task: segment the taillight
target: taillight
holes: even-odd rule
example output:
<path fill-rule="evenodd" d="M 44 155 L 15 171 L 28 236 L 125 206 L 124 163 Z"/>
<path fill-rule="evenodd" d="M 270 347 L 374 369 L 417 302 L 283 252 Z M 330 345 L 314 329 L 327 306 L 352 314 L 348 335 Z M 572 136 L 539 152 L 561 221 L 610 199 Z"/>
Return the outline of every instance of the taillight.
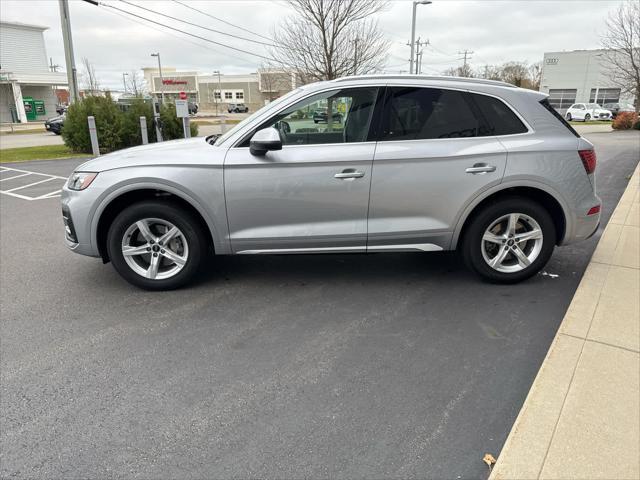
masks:
<path fill-rule="evenodd" d="M 596 167 L 596 157 L 595 150 L 591 149 L 592 150 L 579 150 L 578 152 L 581 159 L 584 167 L 587 174 L 591 174 L 595 171 Z"/>

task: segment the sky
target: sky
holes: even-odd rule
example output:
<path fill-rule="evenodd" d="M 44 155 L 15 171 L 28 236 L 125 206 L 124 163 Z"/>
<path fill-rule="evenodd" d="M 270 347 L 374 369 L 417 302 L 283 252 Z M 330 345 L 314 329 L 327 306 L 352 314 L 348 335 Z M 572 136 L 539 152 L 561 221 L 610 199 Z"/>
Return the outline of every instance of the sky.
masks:
<path fill-rule="evenodd" d="M 100 2 L 245 51 L 240 52 L 133 18 L 106 6 L 95 6 L 80 0 L 70 0 L 70 14 L 77 67 L 81 71 L 81 59 L 86 56 L 93 64 L 102 86 L 116 89 L 122 86 L 122 73 L 156 65 L 157 60 L 149 55 L 153 52 L 160 52 L 163 65 L 206 74 L 218 70 L 225 74 L 254 73 L 266 60 L 255 55 L 268 55 L 268 47 L 258 42 L 266 42 L 285 17 L 293 13 L 285 0 L 179 0 L 184 6 L 173 0 L 105 0 Z M 462 63 L 460 51 L 471 50 L 469 61 L 474 68 L 510 61 L 536 62 L 542 60 L 543 52 L 599 48 L 608 13 L 619 5 L 622 0 L 480 0 L 473 1 L 434 0 L 431 5 L 419 5 L 417 9 L 416 36 L 430 41 L 423 54 L 423 73 L 436 74 Z M 64 70 L 64 53 L 60 22 L 58 0 L 0 0 L 0 16 L 2 20 L 36 24 L 49 27 L 44 33 L 47 55 Z M 385 70 L 394 73 L 408 70 L 412 1 L 392 0 L 386 9 L 374 16 L 391 45 Z M 167 18 L 164 14 L 211 29 L 245 38 L 232 37 Z M 239 29 L 195 11 L 187 6 L 193 7 L 246 30 Z M 133 5 L 141 6 L 153 12 L 138 9 Z"/>

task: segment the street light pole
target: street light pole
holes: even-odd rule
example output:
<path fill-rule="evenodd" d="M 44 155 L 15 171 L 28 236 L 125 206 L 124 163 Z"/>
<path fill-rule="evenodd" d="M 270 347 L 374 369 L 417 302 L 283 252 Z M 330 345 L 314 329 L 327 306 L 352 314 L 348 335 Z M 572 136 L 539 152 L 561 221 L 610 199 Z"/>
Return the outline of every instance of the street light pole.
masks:
<path fill-rule="evenodd" d="M 151 56 L 153 57 L 157 57 L 158 61 L 158 67 L 161 84 L 160 90 L 161 92 L 162 104 L 165 104 L 164 83 L 161 65 L 161 58 L 159 52 L 156 53 L 152 53 Z"/>
<path fill-rule="evenodd" d="M 69 88 L 69 99 L 70 103 L 78 102 L 79 98 L 79 94 L 75 61 L 71 31 L 70 21 L 68 0 L 59 0 L 59 4 L 63 39 L 65 54 L 66 66 Z"/>
<path fill-rule="evenodd" d="M 127 74 L 129 73 L 123 72 L 122 77 L 123 79 L 124 93 L 127 93 L 127 88 L 126 81 L 125 77 L 129 75 Z"/>
<path fill-rule="evenodd" d="M 416 16 L 417 4 L 427 5 L 432 3 L 432 0 L 414 0 L 412 3 L 412 19 L 411 38 L 411 42 L 410 46 L 411 50 L 410 63 L 410 74 L 414 74 L 414 66 L 416 62 L 414 54 L 415 50 L 415 36 Z"/>
<path fill-rule="evenodd" d="M 220 71 L 218 70 L 214 70 L 213 73 L 218 75 L 218 92 L 220 96 L 220 103 L 222 99 L 221 82 L 220 75 Z M 218 103 L 216 99 L 216 116 L 218 116 Z M 215 98 L 215 92 L 214 94 L 214 100 Z"/>

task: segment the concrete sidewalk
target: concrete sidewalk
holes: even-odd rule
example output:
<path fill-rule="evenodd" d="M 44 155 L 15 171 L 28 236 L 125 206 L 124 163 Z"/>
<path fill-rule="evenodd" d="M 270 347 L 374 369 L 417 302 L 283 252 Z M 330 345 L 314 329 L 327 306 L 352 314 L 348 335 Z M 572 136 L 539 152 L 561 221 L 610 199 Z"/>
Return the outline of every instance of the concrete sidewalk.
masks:
<path fill-rule="evenodd" d="M 555 479 L 639 479 L 640 475 L 640 287 L 639 191 L 640 175 L 637 169 L 608 224 L 561 325 L 504 446 L 490 478 L 494 480 Z"/>

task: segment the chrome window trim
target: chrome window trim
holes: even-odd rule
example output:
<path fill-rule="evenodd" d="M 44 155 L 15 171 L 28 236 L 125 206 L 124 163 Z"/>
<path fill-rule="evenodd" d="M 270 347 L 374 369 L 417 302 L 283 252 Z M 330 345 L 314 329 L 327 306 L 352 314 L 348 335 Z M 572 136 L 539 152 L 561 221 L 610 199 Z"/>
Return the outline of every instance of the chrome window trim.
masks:
<path fill-rule="evenodd" d="M 425 141 L 436 140 L 457 140 L 465 138 L 496 138 L 511 137 L 519 135 L 530 135 L 535 133 L 535 131 L 529 123 L 512 105 L 503 98 L 494 94 L 481 91 L 463 88 L 443 86 L 407 84 L 407 83 L 394 82 L 386 85 L 388 87 L 394 87 L 423 88 L 427 88 L 456 91 L 488 96 L 497 99 L 507 106 L 519 119 L 527 129 L 527 132 L 517 133 L 513 134 L 495 135 L 484 137 L 460 137 L 437 139 L 425 139 L 403 140 L 378 140 L 381 142 L 416 141 L 417 140 Z"/>

